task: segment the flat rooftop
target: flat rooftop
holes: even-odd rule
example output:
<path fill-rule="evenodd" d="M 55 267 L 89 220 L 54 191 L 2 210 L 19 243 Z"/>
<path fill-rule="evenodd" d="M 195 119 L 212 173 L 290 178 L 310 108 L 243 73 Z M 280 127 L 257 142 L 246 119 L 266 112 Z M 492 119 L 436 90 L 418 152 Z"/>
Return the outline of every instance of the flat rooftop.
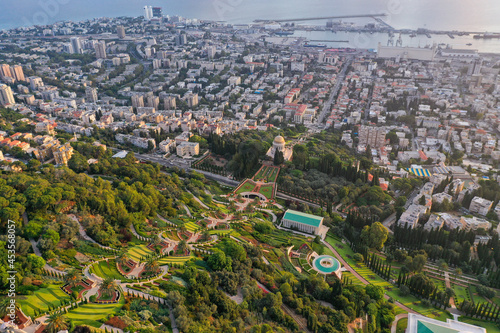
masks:
<path fill-rule="evenodd" d="M 310 226 L 319 227 L 323 219 L 323 217 L 318 216 L 310 214 L 300 212 L 288 209 L 285 213 L 283 217 L 283 219 L 296 222 L 298 223 L 305 224 Z"/>

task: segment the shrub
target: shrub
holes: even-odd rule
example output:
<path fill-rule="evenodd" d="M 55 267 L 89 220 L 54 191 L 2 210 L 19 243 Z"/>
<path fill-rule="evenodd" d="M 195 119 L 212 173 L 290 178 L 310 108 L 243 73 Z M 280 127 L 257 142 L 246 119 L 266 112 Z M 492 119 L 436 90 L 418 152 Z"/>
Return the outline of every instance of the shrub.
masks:
<path fill-rule="evenodd" d="M 429 300 L 425 299 L 421 301 L 422 306 L 426 307 L 430 307 L 431 306 L 431 302 Z"/>
<path fill-rule="evenodd" d="M 410 294 L 410 290 L 409 289 L 406 285 L 402 285 L 400 288 L 400 295 L 403 296 L 408 296 Z"/>
<path fill-rule="evenodd" d="M 364 260 L 364 258 L 362 254 L 360 253 L 356 253 L 353 255 L 353 259 L 357 262 L 363 262 Z"/>
<path fill-rule="evenodd" d="M 479 285 L 477 285 L 476 288 L 479 295 L 490 299 L 494 297 L 496 295 L 494 290 L 490 288 Z"/>

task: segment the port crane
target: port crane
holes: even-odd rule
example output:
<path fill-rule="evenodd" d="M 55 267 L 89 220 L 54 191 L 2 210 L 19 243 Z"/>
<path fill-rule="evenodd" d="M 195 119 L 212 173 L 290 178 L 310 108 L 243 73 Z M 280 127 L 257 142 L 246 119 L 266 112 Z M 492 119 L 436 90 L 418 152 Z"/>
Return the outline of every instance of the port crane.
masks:
<path fill-rule="evenodd" d="M 396 42 L 396 47 L 402 47 L 403 42 L 401 33 L 400 32 L 398 40 Z"/>

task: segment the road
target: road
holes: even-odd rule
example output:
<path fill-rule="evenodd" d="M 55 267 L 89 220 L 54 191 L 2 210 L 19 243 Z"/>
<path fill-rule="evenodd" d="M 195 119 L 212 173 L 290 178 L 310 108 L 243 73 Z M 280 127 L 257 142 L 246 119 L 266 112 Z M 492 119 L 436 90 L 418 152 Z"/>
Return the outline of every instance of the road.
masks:
<path fill-rule="evenodd" d="M 172 159 L 165 159 L 162 155 L 150 154 L 142 154 L 134 153 L 136 158 L 139 160 L 154 162 L 167 167 L 177 167 L 185 170 L 186 172 L 195 171 L 202 174 L 207 178 L 214 180 L 229 186 L 236 186 L 240 183 L 236 181 L 223 176 L 200 170 L 191 168 L 191 161 L 185 161 L 183 164 L 179 161 L 175 161 Z"/>
<path fill-rule="evenodd" d="M 324 103 L 323 108 L 316 121 L 316 126 L 321 126 L 325 118 L 331 111 L 331 106 L 333 103 L 335 98 L 339 91 L 344 80 L 346 75 L 347 69 L 350 65 L 352 61 L 352 57 L 349 57 L 344 64 L 341 72 L 337 75 L 336 82 L 330 93 L 328 100 Z"/>
<path fill-rule="evenodd" d="M 383 226 L 388 230 L 388 232 L 392 234 L 393 232 L 390 228 L 396 221 L 396 213 L 393 213 L 382 222 Z"/>

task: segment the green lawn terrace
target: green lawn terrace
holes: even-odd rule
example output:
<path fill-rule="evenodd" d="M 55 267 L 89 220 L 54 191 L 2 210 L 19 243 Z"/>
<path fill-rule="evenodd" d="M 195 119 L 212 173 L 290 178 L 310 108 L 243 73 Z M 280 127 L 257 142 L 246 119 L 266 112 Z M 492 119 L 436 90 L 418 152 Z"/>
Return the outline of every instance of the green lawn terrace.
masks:
<path fill-rule="evenodd" d="M 250 179 L 246 179 L 244 182 L 239 185 L 233 193 L 237 195 L 240 194 L 252 196 L 257 196 L 262 199 L 269 200 L 274 199 L 275 191 L 275 184 L 263 184 L 257 183 Z"/>
<path fill-rule="evenodd" d="M 257 172 L 252 179 L 255 181 L 265 183 L 275 183 L 278 177 L 279 172 L 280 168 L 279 167 L 263 165 Z"/>
<path fill-rule="evenodd" d="M 191 232 L 193 234 L 199 231 L 201 227 L 193 222 L 189 222 L 185 224 L 184 223 L 184 228 L 185 227 L 187 231 Z"/>
<path fill-rule="evenodd" d="M 130 259 L 135 260 L 133 261 L 138 262 L 145 261 L 146 258 L 154 253 L 153 251 L 149 249 L 146 245 L 142 244 L 140 245 L 136 245 L 128 249 L 127 253 Z"/>
<path fill-rule="evenodd" d="M 260 185 L 259 193 L 262 194 L 269 200 L 273 199 L 274 195 L 274 185 L 262 185 L 261 187 Z"/>
<path fill-rule="evenodd" d="M 70 296 L 68 295 L 61 289 L 62 285 L 53 284 L 35 291 L 30 295 L 20 295 L 16 296 L 16 300 L 18 301 L 23 312 L 28 316 L 34 317 L 36 312 L 36 314 L 48 312 L 49 308 L 54 308 L 69 304 Z"/>
<path fill-rule="evenodd" d="M 257 185 L 254 181 L 250 179 L 247 179 L 239 185 L 235 190 L 234 193 L 236 194 L 240 194 L 246 192 L 252 192 L 256 186 Z"/>
<path fill-rule="evenodd" d="M 190 255 L 184 256 L 167 256 L 162 258 L 158 260 L 158 264 L 161 266 L 165 265 L 174 266 L 184 266 L 186 263 L 195 258 L 195 256 L 191 254 Z"/>
<path fill-rule="evenodd" d="M 176 229 L 172 229 L 165 231 L 162 233 L 162 237 L 165 238 L 175 241 L 180 241 L 180 239 L 179 237 Z"/>
<path fill-rule="evenodd" d="M 257 196 L 264 200 L 273 200 L 275 195 L 276 186 L 276 182 L 279 174 L 280 168 L 274 166 L 262 165 L 261 167 L 251 179 L 247 179 L 242 182 L 233 192 L 234 195 L 242 194 L 248 196 L 252 199 L 252 194 L 255 193 L 253 196 Z"/>
<path fill-rule="evenodd" d="M 104 278 L 110 277 L 116 280 L 124 280 L 125 276 L 118 270 L 116 262 L 113 258 L 113 260 L 103 260 L 93 264 L 90 268 L 89 271 L 99 277 Z"/>
<path fill-rule="evenodd" d="M 99 290 L 97 295 L 96 302 L 98 304 L 105 304 L 118 303 L 121 296 L 121 293 L 118 291 L 113 291 L 112 293 L 108 294 L 104 293 L 100 290 Z"/>
<path fill-rule="evenodd" d="M 106 304 L 102 304 L 90 303 L 81 305 L 77 308 L 68 311 L 68 312 L 65 316 L 69 319 L 76 325 L 85 325 L 96 328 L 99 328 L 102 324 L 101 320 L 106 319 L 110 315 L 114 315 L 118 314 L 125 303 L 124 297 L 121 297 L 117 303 Z"/>

